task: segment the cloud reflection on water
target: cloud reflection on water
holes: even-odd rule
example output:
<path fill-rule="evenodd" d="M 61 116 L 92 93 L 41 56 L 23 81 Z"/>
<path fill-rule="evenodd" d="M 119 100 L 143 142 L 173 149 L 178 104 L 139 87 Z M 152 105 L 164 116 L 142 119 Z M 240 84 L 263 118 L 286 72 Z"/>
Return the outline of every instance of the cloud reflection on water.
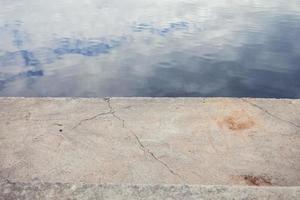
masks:
<path fill-rule="evenodd" d="M 246 1 L 233 1 L 229 4 L 226 0 L 198 1 L 175 0 L 151 1 L 126 0 L 125 2 L 100 0 L 63 2 L 59 1 L 48 6 L 43 3 L 30 0 L 26 4 L 4 0 L 0 13 L 0 96 L 224 96 L 281 97 L 300 98 L 300 42 L 298 38 L 300 34 L 300 2 L 278 0 L 267 2 L 262 0 Z M 30 8 L 32 13 L 27 13 L 26 8 Z"/>

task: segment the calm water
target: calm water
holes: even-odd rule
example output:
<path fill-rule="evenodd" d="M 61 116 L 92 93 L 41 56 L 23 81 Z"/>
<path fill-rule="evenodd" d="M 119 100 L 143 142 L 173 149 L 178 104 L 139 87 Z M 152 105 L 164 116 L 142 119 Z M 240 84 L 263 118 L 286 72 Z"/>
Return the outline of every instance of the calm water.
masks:
<path fill-rule="evenodd" d="M 0 96 L 70 96 L 93 97 L 116 96 L 197 96 L 260 97 L 277 97 L 300 98 L 300 0 L 294 0 L 98 0 L 47 0 L 42 1 L 32 0 L 0 0 Z"/>

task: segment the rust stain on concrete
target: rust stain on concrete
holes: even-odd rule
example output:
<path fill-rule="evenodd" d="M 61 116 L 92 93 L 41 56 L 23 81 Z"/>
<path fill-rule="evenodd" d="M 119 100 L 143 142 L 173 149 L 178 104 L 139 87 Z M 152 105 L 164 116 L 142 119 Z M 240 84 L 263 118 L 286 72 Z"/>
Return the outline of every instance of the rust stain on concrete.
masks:
<path fill-rule="evenodd" d="M 262 176 L 246 175 L 242 175 L 238 176 L 234 176 L 233 179 L 236 183 L 237 182 L 250 186 L 272 186 L 271 178 L 270 178 L 266 176 Z"/>
<path fill-rule="evenodd" d="M 249 129 L 250 129 L 257 124 L 256 123 L 255 119 L 250 116 L 247 112 L 243 110 L 238 110 L 240 111 L 235 111 L 228 115 L 222 118 L 217 121 L 218 125 L 222 128 L 226 128 L 233 131 L 241 131 Z"/>

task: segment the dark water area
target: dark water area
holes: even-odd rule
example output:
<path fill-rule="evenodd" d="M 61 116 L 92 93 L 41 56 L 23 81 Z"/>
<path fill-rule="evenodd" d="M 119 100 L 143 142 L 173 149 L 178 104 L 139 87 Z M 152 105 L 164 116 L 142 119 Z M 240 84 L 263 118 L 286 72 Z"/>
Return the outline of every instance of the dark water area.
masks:
<path fill-rule="evenodd" d="M 176 97 L 249 97 L 282 98 L 300 98 L 300 1 L 296 0 L 173 0 L 101 0 L 43 1 L 30 0 L 26 1 L 0 0 L 0 96 L 53 97 L 103 97 L 107 96 Z"/>

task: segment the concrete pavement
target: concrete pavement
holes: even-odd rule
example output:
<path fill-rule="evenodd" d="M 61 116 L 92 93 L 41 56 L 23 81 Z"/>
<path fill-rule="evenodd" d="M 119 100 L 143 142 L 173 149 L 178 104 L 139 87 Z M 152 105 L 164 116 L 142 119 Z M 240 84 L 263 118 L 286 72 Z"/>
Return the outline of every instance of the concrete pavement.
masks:
<path fill-rule="evenodd" d="M 300 181 L 300 100 L 213 98 L 108 98 L 104 99 L 82 98 L 0 98 L 0 176 L 2 180 L 18 183 L 30 184 L 35 180 L 51 184 L 57 183 L 88 184 L 97 185 L 101 184 L 124 185 L 158 185 L 163 186 L 167 184 L 204 186 L 209 185 L 270 187 L 299 187 Z"/>

